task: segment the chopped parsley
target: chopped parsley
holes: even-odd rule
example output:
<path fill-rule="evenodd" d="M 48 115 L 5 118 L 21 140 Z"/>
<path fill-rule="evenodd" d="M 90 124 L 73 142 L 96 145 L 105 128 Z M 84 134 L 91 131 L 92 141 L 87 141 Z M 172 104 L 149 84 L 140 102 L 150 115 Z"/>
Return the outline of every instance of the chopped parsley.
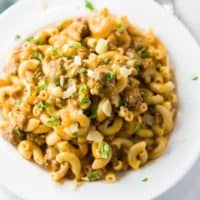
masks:
<path fill-rule="evenodd" d="M 92 1 L 86 0 L 85 1 L 85 7 L 90 10 L 94 10 L 95 9 L 92 3 L 90 2 Z"/>
<path fill-rule="evenodd" d="M 112 149 L 111 149 L 110 145 L 106 144 L 108 143 L 103 142 L 101 145 L 100 152 L 101 156 L 103 159 L 107 159 L 110 155 L 112 153 Z"/>
<path fill-rule="evenodd" d="M 113 72 L 108 72 L 106 75 L 106 79 L 109 81 L 113 81 L 115 78 L 115 73 Z"/>
<path fill-rule="evenodd" d="M 118 27 L 118 31 L 119 33 L 123 33 L 125 29 L 123 25 L 121 24 L 119 24 Z"/>
<path fill-rule="evenodd" d="M 81 87 L 80 85 L 79 92 L 79 93 L 83 94 L 81 93 L 86 93 L 88 90 L 88 86 L 86 85 L 82 85 Z"/>
<path fill-rule="evenodd" d="M 26 41 L 30 42 L 34 42 L 34 36 L 31 36 L 27 38 Z"/>
<path fill-rule="evenodd" d="M 72 135 L 73 137 L 77 138 L 79 136 L 79 132 L 73 132 Z"/>
<path fill-rule="evenodd" d="M 83 68 L 80 70 L 81 75 L 82 74 L 87 74 L 87 69 Z"/>
<path fill-rule="evenodd" d="M 78 138 L 82 137 L 84 133 L 81 131 L 76 131 L 71 133 L 74 138 Z"/>
<path fill-rule="evenodd" d="M 141 95 L 145 100 L 148 96 L 148 91 L 146 89 L 142 88 L 140 89 Z"/>
<path fill-rule="evenodd" d="M 42 110 L 48 108 L 49 106 L 49 104 L 45 102 L 39 102 L 37 105 L 38 108 Z"/>
<path fill-rule="evenodd" d="M 39 37 L 39 38 L 35 40 L 35 42 L 37 45 L 41 45 L 45 43 L 44 39 L 41 37 Z"/>
<path fill-rule="evenodd" d="M 111 60 L 109 59 L 111 58 L 104 58 L 103 63 L 104 64 L 106 65 L 109 64 Z"/>
<path fill-rule="evenodd" d="M 41 63 L 43 61 L 44 57 L 42 53 L 38 51 L 34 51 L 33 53 L 32 51 L 32 58 L 38 59 Z"/>
<path fill-rule="evenodd" d="M 68 57 L 68 59 L 72 59 L 74 62 L 75 56 L 75 55 Z"/>
<path fill-rule="evenodd" d="M 61 124 L 61 123 L 60 119 L 55 116 L 52 116 L 52 118 L 51 116 L 47 122 L 49 124 L 53 126 L 57 126 Z"/>
<path fill-rule="evenodd" d="M 71 48 L 78 49 L 79 48 L 78 44 L 73 44 L 68 47 Z"/>
<path fill-rule="evenodd" d="M 102 177 L 100 173 L 96 171 L 90 171 L 87 173 L 87 177 L 90 182 L 100 180 Z"/>
<path fill-rule="evenodd" d="M 80 99 L 79 102 L 81 106 L 90 104 L 91 102 L 88 96 L 85 97 Z"/>
<path fill-rule="evenodd" d="M 129 106 L 129 102 L 125 100 L 120 100 L 120 105 L 118 106 L 123 106 L 128 108 Z"/>
<path fill-rule="evenodd" d="M 15 35 L 15 40 L 18 40 L 22 37 L 18 34 Z"/>
<path fill-rule="evenodd" d="M 134 60 L 134 66 L 138 72 L 139 71 L 140 71 L 142 66 L 143 66 L 141 62 L 137 60 Z"/>
<path fill-rule="evenodd" d="M 134 129 L 134 133 L 135 133 L 139 132 L 142 127 L 142 124 L 138 123 L 138 125 L 137 123 Z"/>
<path fill-rule="evenodd" d="M 46 80 L 44 80 L 39 86 L 38 88 L 39 92 L 43 90 L 47 90 L 48 85 L 48 81 Z"/>
<path fill-rule="evenodd" d="M 139 51 L 137 52 L 140 57 L 144 59 L 145 58 L 149 58 L 150 56 L 150 55 L 146 48 L 145 47 L 141 47 L 143 48 L 139 49 Z"/>
<path fill-rule="evenodd" d="M 200 77 L 196 76 L 191 79 L 193 80 L 198 80 L 199 78 Z"/>
<path fill-rule="evenodd" d="M 60 50 L 57 50 L 59 57 L 63 57 L 64 55 L 63 51 L 61 50 L 63 49 L 58 49 Z"/>
<path fill-rule="evenodd" d="M 51 56 L 55 56 L 57 52 L 57 49 L 56 48 L 52 48 L 51 53 L 50 52 Z"/>
<path fill-rule="evenodd" d="M 96 105 L 92 105 L 90 112 L 90 119 L 95 119 L 97 115 L 97 106 Z"/>
<path fill-rule="evenodd" d="M 26 41 L 31 42 L 33 42 L 37 44 L 37 45 L 41 45 L 45 43 L 45 40 L 41 37 L 37 38 L 37 39 L 33 36 L 31 36 L 27 38 Z"/>
<path fill-rule="evenodd" d="M 18 129 L 14 130 L 13 134 L 17 136 L 22 139 L 23 137 L 24 139 L 25 134 L 22 130 Z"/>
<path fill-rule="evenodd" d="M 146 176 L 145 178 L 140 181 L 144 182 L 147 182 L 149 180 Z"/>

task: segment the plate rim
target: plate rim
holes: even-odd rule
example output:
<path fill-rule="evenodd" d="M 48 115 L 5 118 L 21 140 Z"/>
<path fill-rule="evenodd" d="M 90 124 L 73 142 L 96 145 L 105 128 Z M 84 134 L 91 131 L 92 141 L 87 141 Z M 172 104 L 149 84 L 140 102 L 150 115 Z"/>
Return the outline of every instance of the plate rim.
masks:
<path fill-rule="evenodd" d="M 189 171 L 192 167 L 199 157 L 200 153 L 200 149 L 199 147 L 199 152 L 195 154 L 197 155 L 193 157 L 192 161 L 190 161 L 190 165 L 189 163 L 185 168 L 182 173 L 171 185 L 167 186 L 161 191 L 157 192 L 158 193 L 154 195 L 153 198 L 159 197 L 161 195 L 165 193 L 170 189 L 176 185 Z M 157 2 L 151 1 L 151 4 L 155 4 L 153 5 L 160 8 L 158 9 L 162 9 L 162 12 L 166 13 L 164 14 L 176 21 L 176 23 L 180 24 L 185 33 L 187 33 L 188 37 L 193 40 L 193 42 L 198 48 L 200 53 L 200 48 L 195 38 L 191 33 L 185 26 L 177 17 L 172 15 L 163 9 Z M 22 6 L 27 3 L 25 0 L 23 0 L 18 2 L 9 8 L 2 14 L 1 14 L 0 18 L 1 20 L 4 16 L 12 14 L 13 10 L 14 10 L 18 7 Z M 20 196 L 15 192 L 17 191 L 12 191 L 10 192 L 17 194 L 15 195 Z M 8 187 L 7 187 L 8 189 L 10 188 Z"/>

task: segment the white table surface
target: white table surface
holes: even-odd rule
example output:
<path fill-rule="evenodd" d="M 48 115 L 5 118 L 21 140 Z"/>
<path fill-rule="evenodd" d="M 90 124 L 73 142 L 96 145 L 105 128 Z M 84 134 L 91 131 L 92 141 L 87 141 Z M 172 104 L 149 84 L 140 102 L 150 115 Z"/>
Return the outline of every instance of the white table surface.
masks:
<path fill-rule="evenodd" d="M 177 185 L 156 199 L 157 200 L 199 200 L 200 198 L 200 158 L 193 167 Z M 181 21 L 185 24 L 194 36 L 199 44 L 200 44 L 200 13 L 199 15 L 200 9 L 200 1 L 198 0 L 174 0 L 175 4 L 176 12 L 176 14 Z M 9 192 L 4 188 L 1 188 L 0 191 L 0 200 L 21 200 L 13 195 L 7 193 Z"/>

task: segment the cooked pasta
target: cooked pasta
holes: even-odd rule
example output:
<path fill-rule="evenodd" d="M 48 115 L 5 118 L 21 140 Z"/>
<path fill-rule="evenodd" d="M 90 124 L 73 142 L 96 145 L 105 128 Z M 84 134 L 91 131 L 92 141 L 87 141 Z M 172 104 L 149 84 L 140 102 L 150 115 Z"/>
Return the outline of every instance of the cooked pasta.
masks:
<path fill-rule="evenodd" d="M 0 81 L 0 105 L 2 116 L 4 120 L 1 126 L 3 137 L 16 146 L 19 152 L 25 159 L 30 160 L 49 170 L 53 181 L 60 182 L 65 179 L 73 179 L 77 181 L 91 181 L 104 180 L 111 182 L 118 180 L 117 174 L 128 169 L 136 170 L 152 160 L 161 156 L 167 148 L 169 135 L 173 130 L 177 108 L 177 98 L 173 72 L 169 63 L 165 47 L 152 31 L 144 32 L 132 25 L 126 17 L 120 17 L 110 14 L 107 8 L 90 12 L 88 16 L 65 20 L 42 30 L 29 38 L 12 52 L 5 66 L 6 77 Z"/>

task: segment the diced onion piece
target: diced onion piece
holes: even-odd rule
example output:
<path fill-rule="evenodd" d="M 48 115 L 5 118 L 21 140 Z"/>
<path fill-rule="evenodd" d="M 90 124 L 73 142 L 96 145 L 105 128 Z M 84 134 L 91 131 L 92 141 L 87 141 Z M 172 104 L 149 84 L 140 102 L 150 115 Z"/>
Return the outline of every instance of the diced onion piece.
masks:
<path fill-rule="evenodd" d="M 73 123 L 75 124 L 71 124 L 68 128 L 66 128 L 63 130 L 67 133 L 74 133 L 78 132 L 79 128 L 79 127 L 78 123 Z"/>
<path fill-rule="evenodd" d="M 89 132 L 87 138 L 88 141 L 100 142 L 103 141 L 103 135 L 99 132 L 96 130 L 92 130 L 90 131 Z"/>
<path fill-rule="evenodd" d="M 75 56 L 74 59 L 74 63 L 78 65 L 81 65 L 82 61 L 80 56 Z"/>
<path fill-rule="evenodd" d="M 70 97 L 76 92 L 77 88 L 75 84 L 73 85 L 71 85 L 71 86 L 67 88 L 67 90 L 63 92 L 63 98 L 65 99 Z"/>
<path fill-rule="evenodd" d="M 99 54 L 106 52 L 108 49 L 108 41 L 102 38 L 100 39 L 99 39 L 96 46 L 95 51 Z"/>
<path fill-rule="evenodd" d="M 127 66 L 123 66 L 120 68 L 120 72 L 122 76 L 127 77 L 130 75 L 131 75 L 132 71 L 132 69 L 130 68 L 125 67 Z"/>
<path fill-rule="evenodd" d="M 108 117 L 110 117 L 112 112 L 112 107 L 110 102 L 107 98 L 107 101 L 106 99 L 102 106 L 102 110 L 104 114 Z"/>
<path fill-rule="evenodd" d="M 57 87 L 53 85 L 49 85 L 48 87 L 48 91 L 50 94 L 51 95 L 55 97 L 59 97 L 58 98 L 63 96 L 63 93 L 61 88 L 59 87 Z"/>
<path fill-rule="evenodd" d="M 97 75 L 96 74 L 93 70 L 88 69 L 87 71 L 87 75 L 92 78 L 96 78 Z"/>
<path fill-rule="evenodd" d="M 69 48 L 69 44 L 65 44 L 64 46 L 63 44 L 62 50 L 63 52 L 67 52 Z"/>

